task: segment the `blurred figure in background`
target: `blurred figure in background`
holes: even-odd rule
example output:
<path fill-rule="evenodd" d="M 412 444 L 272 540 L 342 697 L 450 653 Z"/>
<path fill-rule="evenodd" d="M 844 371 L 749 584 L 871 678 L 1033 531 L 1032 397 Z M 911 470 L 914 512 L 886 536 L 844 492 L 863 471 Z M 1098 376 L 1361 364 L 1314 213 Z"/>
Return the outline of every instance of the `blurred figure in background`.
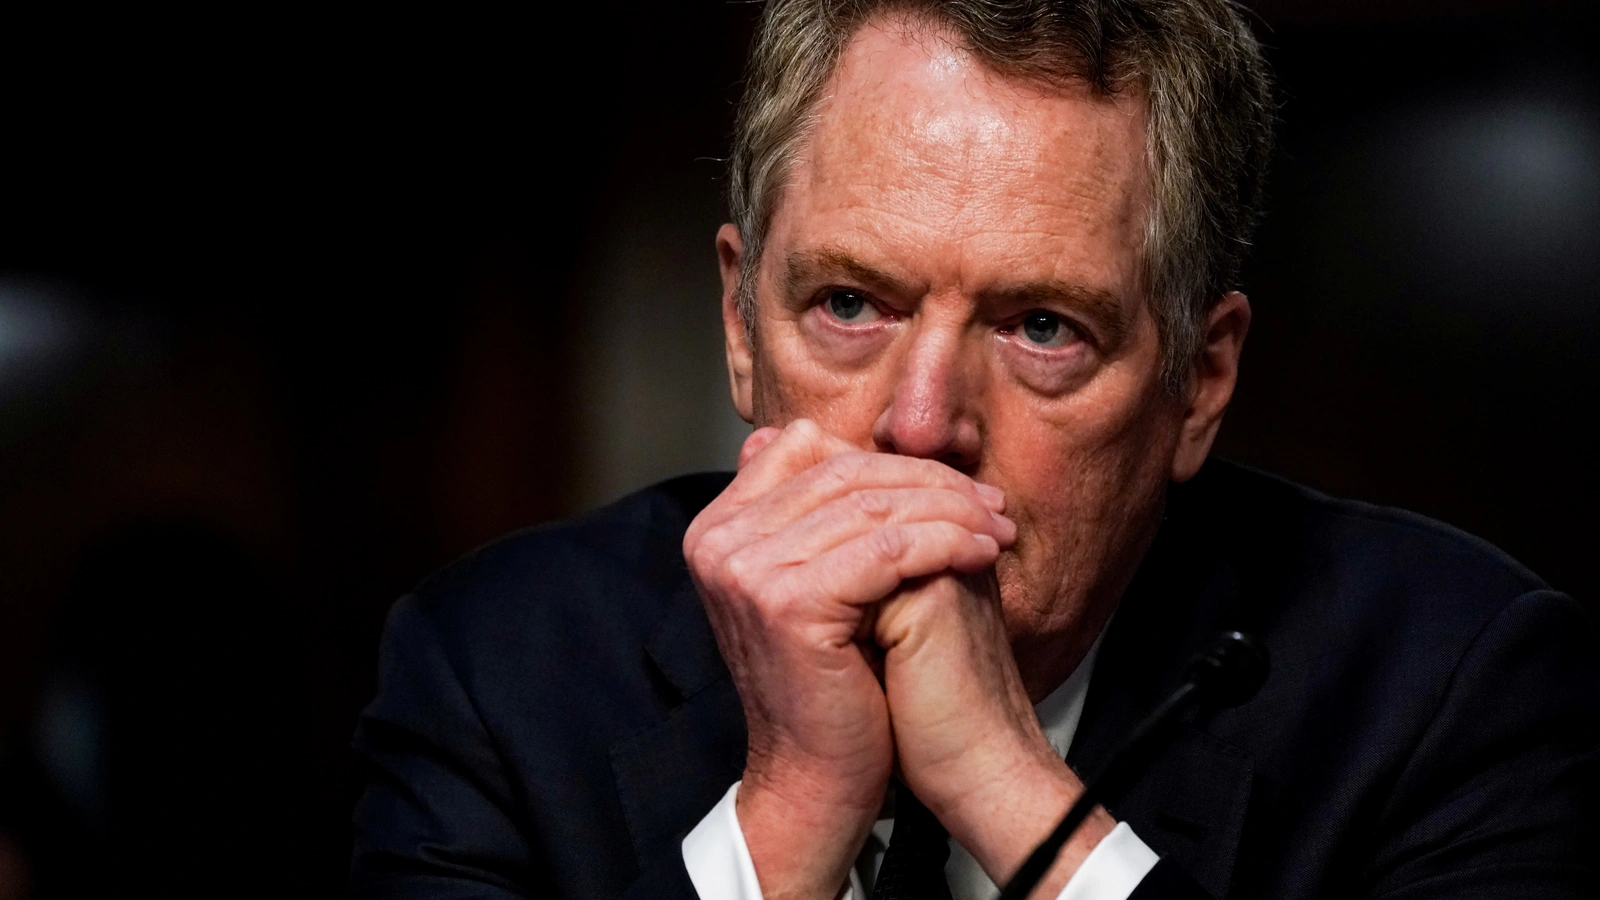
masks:
<path fill-rule="evenodd" d="M 13 749 L 4 807 L 11 852 L 28 847 L 27 879 L 46 889 L 41 896 L 100 897 L 132 885 L 158 885 L 166 896 L 206 896 L 224 886 L 229 895 L 271 897 L 306 890 L 312 857 L 307 852 L 321 778 L 314 736 L 318 702 L 310 681 L 308 631 L 258 565 L 232 543 L 205 528 L 151 525 L 109 540 L 84 560 L 81 581 L 60 610 L 51 669 L 34 718 L 30 746 Z"/>

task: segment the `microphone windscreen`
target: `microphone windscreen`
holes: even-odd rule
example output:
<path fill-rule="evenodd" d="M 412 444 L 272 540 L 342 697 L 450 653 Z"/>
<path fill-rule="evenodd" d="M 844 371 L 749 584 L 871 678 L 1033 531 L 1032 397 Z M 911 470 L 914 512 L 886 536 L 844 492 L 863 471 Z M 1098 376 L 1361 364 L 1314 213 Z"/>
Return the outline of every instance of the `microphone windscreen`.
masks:
<path fill-rule="evenodd" d="M 1266 647 L 1247 634 L 1235 630 L 1219 634 L 1208 647 L 1191 661 L 1188 671 L 1201 692 L 1201 702 L 1216 707 L 1228 708 L 1240 705 L 1254 696 L 1267 679 L 1270 669 L 1270 657 Z"/>

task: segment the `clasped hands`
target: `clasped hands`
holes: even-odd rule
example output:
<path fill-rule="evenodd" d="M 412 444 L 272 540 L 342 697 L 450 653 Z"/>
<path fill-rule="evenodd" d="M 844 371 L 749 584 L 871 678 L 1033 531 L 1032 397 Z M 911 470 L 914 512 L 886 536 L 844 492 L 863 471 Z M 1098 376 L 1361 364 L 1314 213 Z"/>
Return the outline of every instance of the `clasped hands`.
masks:
<path fill-rule="evenodd" d="M 693 522 L 684 540 L 685 555 L 741 699 L 749 733 L 747 764 L 735 805 L 765 898 L 836 898 L 882 806 L 891 774 L 906 784 L 998 884 L 1008 878 L 1083 788 L 1045 739 L 1011 653 L 993 566 L 1018 537 L 1001 492 L 936 461 L 863 451 L 804 419 L 781 429 L 760 428 L 743 445 L 738 476 Z M 1066 849 L 1039 896 L 1053 896 L 1113 822 L 1099 810 Z"/>

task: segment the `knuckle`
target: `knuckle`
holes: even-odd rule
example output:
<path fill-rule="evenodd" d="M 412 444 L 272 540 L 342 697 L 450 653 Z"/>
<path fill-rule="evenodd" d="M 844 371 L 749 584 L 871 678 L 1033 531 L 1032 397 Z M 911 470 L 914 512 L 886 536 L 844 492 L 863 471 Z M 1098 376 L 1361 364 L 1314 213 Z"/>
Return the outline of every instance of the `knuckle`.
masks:
<path fill-rule="evenodd" d="M 824 464 L 828 475 L 842 485 L 851 486 L 860 482 L 868 472 L 871 463 L 870 454 L 859 452 L 850 452 L 836 455 L 828 459 Z"/>
<path fill-rule="evenodd" d="M 722 558 L 727 555 L 728 538 L 725 527 L 712 527 L 696 535 L 686 536 L 685 543 L 686 558 L 692 568 L 699 573 L 706 573 L 714 571 Z"/>
<path fill-rule="evenodd" d="M 865 490 L 855 492 L 851 496 L 859 512 L 871 520 L 880 522 L 889 518 L 893 511 L 893 507 L 885 492 L 876 490 Z"/>
<path fill-rule="evenodd" d="M 696 560 L 703 559 L 711 548 L 715 546 L 714 540 L 721 530 L 717 525 L 709 523 L 703 512 L 702 515 L 693 520 L 686 532 L 682 544 L 682 550 L 685 560 L 694 565 Z"/>
<path fill-rule="evenodd" d="M 757 564 L 748 552 L 735 552 L 725 557 L 720 567 L 720 583 L 724 589 L 738 596 L 752 599 L 756 597 L 761 581 Z"/>
<path fill-rule="evenodd" d="M 697 535 L 692 533 L 685 537 L 683 550 L 685 559 L 692 571 L 701 574 L 711 571 L 714 566 L 713 544 L 709 532 Z"/>
<path fill-rule="evenodd" d="M 792 591 L 779 590 L 771 593 L 760 606 L 760 610 L 765 619 L 774 626 L 780 627 L 799 618 L 801 598 Z"/>
<path fill-rule="evenodd" d="M 698 576 L 712 571 L 713 567 L 711 563 L 710 554 L 704 542 L 700 542 L 691 546 L 690 542 L 686 538 L 684 549 L 684 558 L 690 570 Z"/>
<path fill-rule="evenodd" d="M 854 481 L 848 470 L 850 464 L 841 457 L 836 455 L 813 468 L 814 476 L 822 489 L 829 493 L 837 493 L 847 490 Z"/>
<path fill-rule="evenodd" d="M 904 528 L 897 526 L 890 526 L 874 530 L 868 537 L 867 544 L 869 552 L 881 561 L 893 563 L 901 560 L 905 554 L 909 543 Z"/>
<path fill-rule="evenodd" d="M 824 433 L 820 426 L 812 420 L 805 418 L 799 418 L 794 420 L 783 430 L 803 446 L 811 446 L 821 441 Z"/>

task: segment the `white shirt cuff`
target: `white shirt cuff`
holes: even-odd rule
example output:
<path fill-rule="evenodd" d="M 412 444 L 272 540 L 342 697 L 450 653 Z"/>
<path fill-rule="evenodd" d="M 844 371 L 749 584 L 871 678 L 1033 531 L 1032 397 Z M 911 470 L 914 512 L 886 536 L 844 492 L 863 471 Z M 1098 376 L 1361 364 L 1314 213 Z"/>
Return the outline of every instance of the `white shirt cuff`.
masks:
<path fill-rule="evenodd" d="M 739 782 L 735 782 L 706 816 L 685 836 L 681 850 L 689 876 L 700 900 L 762 900 L 761 888 L 736 813 L 736 799 Z M 1160 858 L 1123 821 L 1097 844 L 1058 896 L 1057 900 L 1126 900 Z M 866 894 L 855 870 L 851 868 L 849 889 L 841 900 L 865 900 Z"/>
<path fill-rule="evenodd" d="M 736 797 L 740 782 L 735 781 L 723 797 L 682 841 L 682 853 L 690 879 L 700 900 L 762 900 L 762 894 L 750 854 L 736 816 Z"/>
<path fill-rule="evenodd" d="M 682 853 L 690 879 L 700 900 L 762 900 L 762 893 L 736 812 L 736 795 L 741 782 L 735 782 L 716 805 L 685 838 L 682 844 Z M 867 894 L 853 866 L 849 875 L 849 887 L 840 900 L 866 900 Z"/>
<path fill-rule="evenodd" d="M 1133 831 L 1126 822 L 1121 822 L 1096 845 L 1058 896 L 1057 900 L 1126 900 L 1160 859 Z"/>

